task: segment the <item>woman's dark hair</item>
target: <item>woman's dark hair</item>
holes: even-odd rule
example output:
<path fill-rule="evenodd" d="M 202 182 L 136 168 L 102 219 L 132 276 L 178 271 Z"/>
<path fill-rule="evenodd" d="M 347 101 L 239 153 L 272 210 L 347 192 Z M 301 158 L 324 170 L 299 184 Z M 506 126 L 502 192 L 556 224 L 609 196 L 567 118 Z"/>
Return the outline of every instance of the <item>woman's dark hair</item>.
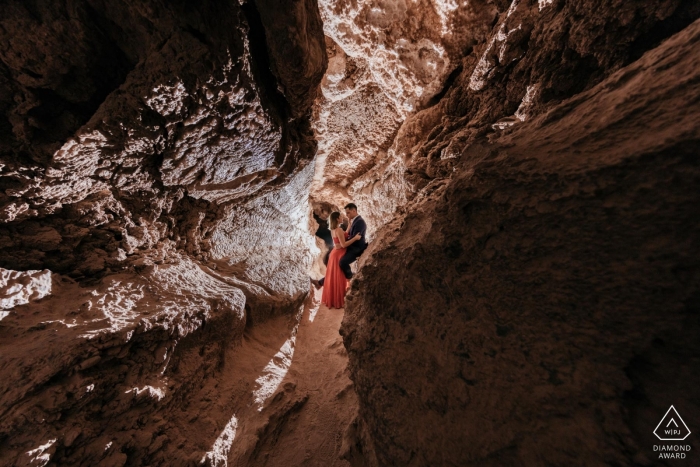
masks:
<path fill-rule="evenodd" d="M 329 216 L 330 229 L 332 230 L 337 228 L 339 224 L 340 213 L 336 211 L 336 212 L 331 213 L 330 218 Z"/>

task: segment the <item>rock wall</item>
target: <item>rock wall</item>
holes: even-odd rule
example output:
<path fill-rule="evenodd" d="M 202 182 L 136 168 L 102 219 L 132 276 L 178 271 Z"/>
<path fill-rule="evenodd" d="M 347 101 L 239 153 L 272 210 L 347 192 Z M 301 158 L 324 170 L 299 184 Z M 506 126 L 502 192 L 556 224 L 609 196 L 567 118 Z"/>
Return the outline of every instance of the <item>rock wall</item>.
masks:
<path fill-rule="evenodd" d="M 308 193 L 316 145 L 310 124 L 311 107 L 328 61 L 318 8 L 313 0 L 288 5 L 269 1 L 225 2 L 69 0 L 65 2 L 9 1 L 0 4 L 0 266 L 4 285 L 0 291 L 0 374 L 13 384 L 0 388 L 0 464 L 123 465 L 185 464 L 199 461 L 224 427 L 204 416 L 206 403 L 198 399 L 195 411 L 203 414 L 198 437 L 183 428 L 165 431 L 164 424 L 185 427 L 184 403 L 219 374 L 226 351 L 240 341 L 246 326 L 277 314 L 296 315 L 308 289 L 306 273 L 318 251 L 307 228 Z"/>
<path fill-rule="evenodd" d="M 397 137 L 396 150 L 404 154 L 408 180 L 421 191 L 372 243 L 362 270 L 352 286 L 341 331 L 349 354 L 351 372 L 360 403 L 360 416 L 350 432 L 355 448 L 347 455 L 357 465 L 664 465 L 653 452 L 653 429 L 672 403 L 689 420 L 700 421 L 698 382 L 700 224 L 698 220 L 698 98 L 700 25 L 697 5 L 691 2 L 522 2 L 515 0 L 495 24 L 491 38 L 463 60 L 463 70 L 439 103 L 410 117 Z"/>
<path fill-rule="evenodd" d="M 368 0 L 353 2 L 331 0 L 319 2 L 328 47 L 329 63 L 314 114 L 314 126 L 319 142 L 312 196 L 316 201 L 326 201 L 341 206 L 352 200 L 357 203 L 363 216 L 367 220 L 370 238 L 388 220 L 413 192 L 413 187 L 405 183 L 403 162 L 393 147 L 396 134 L 408 115 L 432 103 L 431 99 L 442 90 L 445 82 L 461 69 L 459 61 L 466 51 L 487 39 L 492 23 L 504 6 L 497 2 L 460 0 L 441 2 L 426 1 L 406 2 L 391 2 Z"/>
<path fill-rule="evenodd" d="M 229 229 L 223 240 L 219 226 L 245 223 L 250 211 L 296 227 L 306 204 L 309 164 L 317 147 L 309 126 L 310 109 L 327 62 L 318 9 L 314 2 L 299 3 L 294 10 L 278 9 L 274 5 L 247 3 L 242 6 L 206 2 L 194 8 L 184 2 L 166 5 L 158 2 L 111 5 L 97 1 L 76 1 L 48 7 L 30 2 L 6 2 L 3 7 L 2 99 L 0 202 L 4 223 L 0 229 L 0 264 L 12 269 L 45 268 L 90 282 L 112 272 L 164 263 L 177 251 L 201 261 L 224 260 L 234 263 L 264 263 L 271 253 L 291 245 L 278 242 L 273 229 L 259 224 L 251 229 Z M 270 281 L 269 292 L 298 300 L 303 271 L 314 253 L 301 247 L 310 241 L 301 229 L 292 229 L 287 238 L 304 253 L 297 257 L 289 281 Z M 212 255 L 212 236 L 219 240 L 218 251 Z M 265 196 L 266 206 L 251 207 Z"/>
<path fill-rule="evenodd" d="M 0 423 L 0 464 L 5 465 L 47 465 L 48 461 L 61 465 L 149 465 L 160 463 L 186 463 L 190 457 L 201 456 L 209 447 L 198 446 L 215 440 L 218 426 L 210 426 L 199 390 L 208 382 L 217 379 L 226 349 L 242 335 L 245 324 L 245 297 L 241 290 L 209 275 L 184 256 L 172 264 L 157 267 L 138 276 L 129 273 L 111 274 L 94 287 L 85 287 L 63 276 L 54 273 L 51 295 L 31 304 L 14 308 L 2 321 L 2 356 L 0 370 L 7 382 L 0 392 L 2 419 Z M 204 417 L 200 436 L 191 435 L 181 417 L 191 418 L 187 411 L 189 400 Z"/>
<path fill-rule="evenodd" d="M 418 190 L 434 179 L 448 176 L 454 171 L 453 163 L 470 143 L 497 129 L 503 129 L 527 120 L 531 116 L 540 114 L 560 102 L 590 88 L 615 71 L 637 59 L 644 53 L 700 16 L 700 6 L 693 2 L 675 0 L 635 3 L 610 1 L 602 2 L 532 1 L 514 0 L 499 17 L 489 38 L 461 59 L 462 70 L 437 104 L 410 117 L 402 127 L 394 144 L 398 155 L 402 156 L 408 170 L 408 180 Z"/>
<path fill-rule="evenodd" d="M 179 249 L 198 257 L 211 249 L 207 239 L 226 211 L 222 206 L 281 187 L 314 156 L 315 143 L 309 129 L 310 105 L 326 64 L 317 9 L 311 3 L 288 15 L 288 29 L 267 31 L 253 3 L 241 7 L 208 2 L 193 8 L 184 2 L 166 6 L 158 2 L 111 5 L 101 2 L 79 1 L 48 7 L 25 2 L 7 2 L 3 7 L 3 43 L 8 45 L 2 56 L 3 95 L 2 200 L 3 226 L 0 263 L 13 268 L 47 268 L 77 277 L 99 275 L 149 255 L 161 261 L 165 250 Z M 289 50 L 306 59 L 274 66 Z M 278 81 L 270 70 L 286 69 Z M 279 89 L 291 89 L 288 100 Z M 111 78 L 105 63 L 116 69 Z M 299 41 L 297 31 L 307 34 Z M 307 100 L 295 98 L 301 92 Z"/>

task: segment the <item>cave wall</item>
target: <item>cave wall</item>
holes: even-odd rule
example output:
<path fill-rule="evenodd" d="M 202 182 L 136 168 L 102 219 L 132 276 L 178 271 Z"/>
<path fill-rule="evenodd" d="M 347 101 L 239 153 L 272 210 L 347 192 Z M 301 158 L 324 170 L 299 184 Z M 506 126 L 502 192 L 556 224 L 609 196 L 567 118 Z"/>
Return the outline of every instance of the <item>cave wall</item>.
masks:
<path fill-rule="evenodd" d="M 437 104 L 410 116 L 399 131 L 393 146 L 408 166 L 407 179 L 418 190 L 434 179 L 449 176 L 453 170 L 453 163 L 469 144 L 497 128 L 506 128 L 548 110 L 558 103 L 595 85 L 615 71 L 639 58 L 646 51 L 658 45 L 664 39 L 684 28 L 700 15 L 700 7 L 694 2 L 676 0 L 635 3 L 611 1 L 587 2 L 545 1 L 537 2 L 516 0 L 495 21 L 489 38 L 461 59 L 462 70 Z"/>
<path fill-rule="evenodd" d="M 164 255 L 152 250 L 179 249 L 197 257 L 211 249 L 207 238 L 226 212 L 222 206 L 280 188 L 314 156 L 315 142 L 309 128 L 309 109 L 326 63 L 320 20 L 314 4 L 305 4 L 287 16 L 288 27 L 273 31 L 266 29 L 253 3 L 240 6 L 206 2 L 195 7 L 186 2 L 165 5 L 160 2 L 111 5 L 101 2 L 76 1 L 50 7 L 41 2 L 8 2 L 3 5 L 3 43 L 8 45 L 2 56 L 3 94 L 2 200 L 3 225 L 0 265 L 7 267 L 48 269 L 80 276 L 100 274 L 149 255 L 159 262 Z M 291 50 L 304 59 L 273 66 Z M 291 26 L 297 23 L 297 29 L 309 32 L 303 41 L 291 40 L 299 36 Z M 271 70 L 285 69 L 278 81 Z"/>
<path fill-rule="evenodd" d="M 500 2 L 459 0 L 447 2 L 420 1 L 410 2 L 392 2 L 365 0 L 350 3 L 343 1 L 330 0 L 319 2 L 328 47 L 329 65 L 321 84 L 321 93 L 314 109 L 313 125 L 319 141 L 314 180 L 311 191 L 312 198 L 317 201 L 329 201 L 341 207 L 351 200 L 358 205 L 361 213 L 368 223 L 368 237 L 372 237 L 413 193 L 413 186 L 405 181 L 403 159 L 397 156 L 394 146 L 395 137 L 406 118 L 416 111 L 432 104 L 435 96 L 441 94 L 445 84 L 461 69 L 460 60 L 465 53 L 486 40 L 498 13 L 508 6 Z"/>
<path fill-rule="evenodd" d="M 347 456 L 357 465 L 664 465 L 652 451 L 654 426 L 672 403 L 694 424 L 700 420 L 698 401 L 699 273 L 698 168 L 698 87 L 700 26 L 697 5 L 691 2 L 515 2 L 496 21 L 491 38 L 463 59 L 463 70 L 438 103 L 409 117 L 394 142 L 417 194 L 383 230 L 367 252 L 359 277 L 352 284 L 342 328 L 361 414 L 349 432 L 355 446 Z"/>
<path fill-rule="evenodd" d="M 70 0 L 59 2 L 35 1 L 4 1 L 0 6 L 0 341 L 0 375 L 13 383 L 0 386 L 0 465 L 23 465 L 50 460 L 61 465 L 141 465 L 197 463 L 222 431 L 219 418 L 206 416 L 207 410 L 217 412 L 197 392 L 219 378 L 226 351 L 239 342 L 246 327 L 277 314 L 295 316 L 308 289 L 306 272 L 318 250 L 307 228 L 308 194 L 316 143 L 310 124 L 311 106 L 328 61 L 317 3 L 311 0 L 284 6 L 273 2 L 195 2 Z M 190 403 L 202 417 L 196 424 L 185 412 Z"/>

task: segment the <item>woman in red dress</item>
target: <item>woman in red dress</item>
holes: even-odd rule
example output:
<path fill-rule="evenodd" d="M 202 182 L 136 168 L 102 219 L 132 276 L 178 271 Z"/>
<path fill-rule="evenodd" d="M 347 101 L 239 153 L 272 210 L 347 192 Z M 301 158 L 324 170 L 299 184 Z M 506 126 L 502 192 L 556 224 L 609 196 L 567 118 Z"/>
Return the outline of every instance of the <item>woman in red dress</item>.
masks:
<path fill-rule="evenodd" d="M 348 281 L 340 268 L 339 263 L 340 260 L 346 252 L 346 247 L 353 243 L 361 238 L 360 234 L 349 240 L 347 238 L 347 233 L 339 226 L 340 212 L 333 212 L 330 216 L 329 221 L 331 233 L 334 243 L 334 247 L 329 256 L 323 289 L 321 302 L 330 308 L 343 308 L 345 295 L 348 285 Z"/>

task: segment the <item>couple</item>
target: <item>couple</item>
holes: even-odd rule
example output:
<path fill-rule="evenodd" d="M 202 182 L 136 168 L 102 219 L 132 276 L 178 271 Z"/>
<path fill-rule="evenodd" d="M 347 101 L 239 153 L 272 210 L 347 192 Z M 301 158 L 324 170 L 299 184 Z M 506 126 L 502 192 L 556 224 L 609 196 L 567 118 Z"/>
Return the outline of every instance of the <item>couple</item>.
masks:
<path fill-rule="evenodd" d="M 316 288 L 324 287 L 321 302 L 330 308 L 343 308 L 345 295 L 348 284 L 348 280 L 352 278 L 352 272 L 350 266 L 364 251 L 368 246 L 365 238 L 366 230 L 366 223 L 358 214 L 356 205 L 350 202 L 345 208 L 345 212 L 350 221 L 347 231 L 343 230 L 340 224 L 340 212 L 331 213 L 329 220 L 334 247 L 329 256 L 325 277 L 318 281 L 312 279 L 311 281 Z"/>

